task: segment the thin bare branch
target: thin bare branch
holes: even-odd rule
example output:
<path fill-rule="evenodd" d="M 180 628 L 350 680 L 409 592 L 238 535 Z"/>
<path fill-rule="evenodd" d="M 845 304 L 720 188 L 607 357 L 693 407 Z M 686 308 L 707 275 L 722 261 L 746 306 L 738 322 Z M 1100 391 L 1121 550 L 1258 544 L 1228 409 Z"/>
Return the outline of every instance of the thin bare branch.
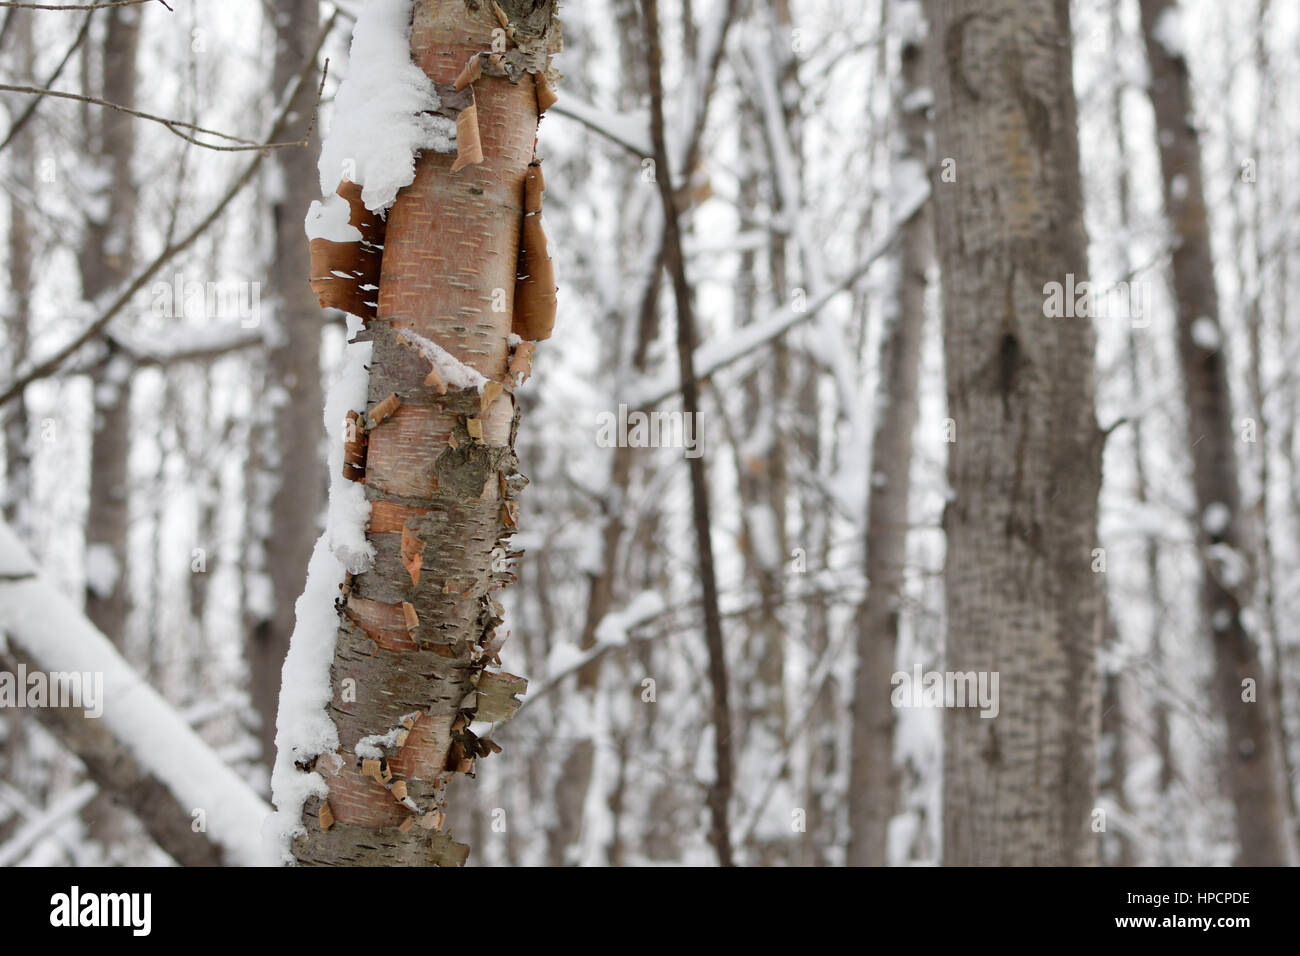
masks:
<path fill-rule="evenodd" d="M 167 245 L 150 264 L 114 300 L 104 312 L 70 342 L 48 358 L 22 374 L 0 394 L 0 406 L 22 394 L 26 386 L 57 371 L 65 361 L 97 336 L 129 303 L 132 299 L 167 262 L 188 248 L 218 220 L 226 208 L 253 178 L 267 154 L 259 153 L 249 163 L 220 200 L 201 222 L 180 239 Z M 336 22 L 336 16 L 331 16 L 324 26 L 316 44 L 289 94 L 284 101 L 268 136 L 269 140 L 280 134 L 292 111 L 292 106 L 297 94 L 314 69 L 317 55 Z"/>

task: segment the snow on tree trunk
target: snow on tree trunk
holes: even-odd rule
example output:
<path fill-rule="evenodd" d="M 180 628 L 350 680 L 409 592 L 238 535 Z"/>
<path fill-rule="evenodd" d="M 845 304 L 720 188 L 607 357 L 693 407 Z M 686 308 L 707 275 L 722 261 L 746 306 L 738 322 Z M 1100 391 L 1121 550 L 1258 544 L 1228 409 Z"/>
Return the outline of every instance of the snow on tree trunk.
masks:
<path fill-rule="evenodd" d="M 1090 830 L 1100 718 L 1098 655 L 1102 618 L 1100 575 L 1093 573 L 1102 440 L 1094 418 L 1094 332 L 1089 317 L 1046 318 L 1043 287 L 1087 275 L 1087 247 L 1082 215 L 1068 4 L 1050 0 L 928 0 L 930 74 L 935 93 L 936 173 L 934 200 L 943 284 L 948 401 L 954 436 L 947 469 L 953 495 L 945 511 L 947 627 L 946 667 L 949 673 L 998 675 L 998 713 L 991 717 L 979 706 L 946 708 L 943 798 L 944 862 L 950 864 L 1006 865 L 1085 864 L 1095 859 L 1096 835 Z"/>
<path fill-rule="evenodd" d="M 333 431 L 330 517 L 313 557 L 283 678 L 273 787 L 279 813 L 271 829 L 283 856 L 307 865 L 461 865 L 470 851 L 443 830 L 446 782 L 497 748 L 470 725 L 509 718 L 526 681 L 486 669 L 499 661 L 501 612 L 492 593 L 513 579 L 506 543 L 518 520 L 517 496 L 525 483 L 512 448 L 518 419 L 513 390 L 526 376 L 534 339 L 546 337 L 555 299 L 540 224 L 541 177 L 533 155 L 539 115 L 551 99 L 544 77 L 560 39 L 551 3 L 477 4 L 373 0 L 355 27 L 350 76 L 339 94 L 333 130 L 321 152 L 322 185 L 344 178 L 340 194 L 314 206 L 307 225 L 313 241 L 313 280 L 324 303 L 357 299 L 382 243 L 377 300 L 360 296 L 363 323 L 349 349 L 344 379 L 327 402 L 326 424 Z M 372 216 L 392 204 L 381 227 Z"/>
<path fill-rule="evenodd" d="M 314 199 L 312 149 L 278 150 L 274 155 L 276 180 L 282 191 L 273 204 L 274 258 L 271 267 L 271 284 L 280 297 L 273 314 L 265 372 L 270 400 L 259 407 L 262 419 L 253 433 L 252 457 L 256 463 L 250 531 L 257 539 L 253 572 L 264 576 L 257 606 L 251 610 L 247 651 L 253 704 L 262 721 L 261 736 L 267 763 L 274 759 L 274 729 L 280 674 L 294 624 L 293 598 L 299 592 L 317 531 L 323 497 L 317 456 L 324 433 L 319 416 L 322 401 L 320 368 L 321 314 L 309 285 L 301 280 L 309 264 L 300 226 L 301 209 Z M 304 52 L 313 49 L 320 23 L 317 0 L 292 0 L 275 6 L 276 53 L 272 89 L 279 98 L 301 72 Z M 309 84 L 302 84 L 294 108 L 299 116 L 310 114 L 314 93 Z"/>

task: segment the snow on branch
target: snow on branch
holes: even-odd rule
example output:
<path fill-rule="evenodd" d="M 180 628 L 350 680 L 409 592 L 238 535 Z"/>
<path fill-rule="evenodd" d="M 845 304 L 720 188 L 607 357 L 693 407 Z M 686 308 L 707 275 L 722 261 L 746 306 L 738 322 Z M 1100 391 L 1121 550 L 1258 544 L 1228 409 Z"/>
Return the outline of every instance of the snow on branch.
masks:
<path fill-rule="evenodd" d="M 903 228 L 923 207 L 929 197 L 929 184 L 923 184 L 900 205 L 900 210 L 888 235 L 879 243 L 846 275 L 800 311 L 787 307 L 776 310 L 766 318 L 702 344 L 696 348 L 694 360 L 697 379 L 703 380 L 778 338 L 795 326 L 815 316 L 838 294 L 848 289 L 882 256 L 895 244 Z M 680 381 L 656 377 L 649 377 L 630 387 L 626 402 L 630 408 L 647 408 L 657 405 L 678 392 Z"/>
<path fill-rule="evenodd" d="M 648 114 L 643 111 L 627 114 L 606 112 L 577 98 L 572 93 L 566 93 L 564 98 L 551 107 L 551 112 L 578 122 L 615 143 L 639 157 L 649 157 L 654 152 L 649 140 L 649 125 Z"/>
<path fill-rule="evenodd" d="M 102 679 L 102 716 L 96 720 L 149 776 L 162 783 L 184 813 L 203 810 L 207 838 L 222 849 L 224 862 L 245 866 L 263 863 L 259 827 L 271 809 L 188 725 L 182 716 L 131 668 L 111 644 L 66 597 L 44 578 L 29 553 L 7 525 L 0 523 L 0 631 L 6 647 L 13 647 L 18 655 L 49 674 L 91 673 Z"/>

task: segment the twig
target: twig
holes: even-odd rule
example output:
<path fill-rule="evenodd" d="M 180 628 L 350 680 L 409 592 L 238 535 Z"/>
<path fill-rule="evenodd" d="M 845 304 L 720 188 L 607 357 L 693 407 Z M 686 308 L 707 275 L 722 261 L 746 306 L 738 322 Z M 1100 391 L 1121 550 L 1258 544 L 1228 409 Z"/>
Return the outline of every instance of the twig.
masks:
<path fill-rule="evenodd" d="M 217 151 L 242 151 L 265 150 L 306 145 L 306 140 L 278 143 L 258 143 L 185 121 L 159 116 L 89 95 L 71 92 L 0 83 L 0 92 L 12 92 L 43 97 L 47 96 L 87 103 L 107 108 L 162 125 L 175 135 L 197 146 Z M 217 137 L 241 145 L 225 146 L 205 143 L 188 134 L 185 130 Z"/>
<path fill-rule="evenodd" d="M 99 334 L 166 263 L 189 247 L 220 218 L 225 209 L 252 179 L 267 154 L 260 153 L 253 158 L 223 197 L 201 222 L 181 239 L 166 246 L 143 272 L 139 274 L 99 317 L 69 343 L 43 362 L 17 378 L 0 396 L 1 406 L 22 394 L 27 385 L 58 370 L 67 359 Z M 294 100 L 315 66 L 316 57 L 336 22 L 336 16 L 331 16 L 320 33 L 317 43 L 283 105 L 268 136 L 268 140 L 279 134 L 291 113 Z"/>
<path fill-rule="evenodd" d="M 91 11 L 108 8 L 141 5 L 155 0 L 104 0 L 104 2 L 92 4 L 54 4 L 27 2 L 9 2 L 9 0 L 0 0 L 0 8 L 37 10 L 56 11 Z M 156 0 L 169 11 L 174 12 L 172 7 L 164 0 Z"/>
<path fill-rule="evenodd" d="M 722 866 L 733 865 L 728 815 L 732 789 L 731 722 L 728 699 L 728 679 L 713 557 L 709 492 L 703 456 L 689 459 L 693 519 L 698 556 L 709 673 L 713 703 L 715 778 L 707 793 L 711 817 L 711 838 Z M 692 301 L 693 292 L 685 272 L 679 224 L 665 134 L 661 69 L 661 48 L 656 0 L 642 0 L 647 40 L 647 60 L 651 109 L 650 123 L 663 215 L 663 244 L 665 263 L 673 283 L 677 317 L 677 344 L 684 414 L 690 417 L 699 416 L 699 386 L 693 367 L 696 332 Z"/>
<path fill-rule="evenodd" d="M 57 81 L 63 70 L 84 41 L 89 31 L 93 13 L 87 13 L 73 42 L 42 87 L 47 88 Z M 0 142 L 0 151 L 3 151 L 33 116 L 43 97 L 43 94 L 31 101 L 20 116 L 11 124 L 3 142 Z"/>

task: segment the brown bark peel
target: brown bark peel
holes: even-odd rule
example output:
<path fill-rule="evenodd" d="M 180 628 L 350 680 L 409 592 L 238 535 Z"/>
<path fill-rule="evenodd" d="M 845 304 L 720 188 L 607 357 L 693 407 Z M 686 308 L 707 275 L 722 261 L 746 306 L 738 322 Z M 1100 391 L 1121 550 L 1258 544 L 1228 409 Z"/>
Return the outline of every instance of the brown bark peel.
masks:
<path fill-rule="evenodd" d="M 515 578 L 500 559 L 519 518 L 517 497 L 526 484 L 513 449 L 519 417 L 512 390 L 528 369 L 532 346 L 510 347 L 526 180 L 534 155 L 538 115 L 536 88 L 523 73 L 546 69 L 559 38 L 550 3 L 503 5 L 516 46 L 495 59 L 481 56 L 491 45 L 499 7 L 417 0 L 412 18 L 412 56 L 441 91 L 460 85 L 474 98 L 458 115 L 459 156 L 430 153 L 418 157 L 415 178 L 388 211 L 376 309 L 358 338 L 372 342 L 364 454 L 350 446 L 349 463 L 362 462 L 371 515 L 366 535 L 376 554 L 371 569 L 353 577 L 341 608 L 332 673 L 335 692 L 329 711 L 339 731 L 340 753 L 319 756 L 314 767 L 326 780 L 333 823 L 326 830 L 319 817 L 320 799 L 308 800 L 294 853 L 300 863 L 312 865 L 464 865 L 470 849 L 442 831 L 446 784 L 453 772 L 473 773 L 474 760 L 500 749 L 474 732 L 474 721 L 504 721 L 517 709 L 526 680 L 486 669 L 498 661 L 502 608 L 492 595 Z M 462 387 L 468 375 L 439 374 L 412 341 L 418 334 L 488 381 L 481 387 Z M 356 694 L 343 694 L 346 679 L 355 681 Z M 493 309 L 504 289 L 508 309 Z"/>
<path fill-rule="evenodd" d="M 340 243 L 318 238 L 309 241 L 311 274 L 310 285 L 319 298 L 321 308 L 336 308 L 365 319 L 375 318 L 376 312 L 376 292 L 379 282 L 386 224 L 381 216 L 367 209 L 361 199 L 361 186 L 344 179 L 335 191 L 348 202 L 350 212 L 349 223 L 361 232 L 363 238 L 358 242 Z"/>
<path fill-rule="evenodd" d="M 557 308 L 554 267 L 547 248 L 547 242 L 541 219 L 542 197 L 544 186 L 540 164 L 534 164 L 529 167 L 524 186 L 524 213 L 518 277 L 515 292 L 515 309 L 513 331 L 525 340 L 538 341 L 549 338 L 553 330 Z"/>
<path fill-rule="evenodd" d="M 478 125 L 477 105 L 472 99 L 470 105 L 457 115 L 457 157 L 451 168 L 453 173 L 469 165 L 475 165 L 483 162 L 483 155 Z M 471 98 L 473 94 L 471 87 Z"/>

